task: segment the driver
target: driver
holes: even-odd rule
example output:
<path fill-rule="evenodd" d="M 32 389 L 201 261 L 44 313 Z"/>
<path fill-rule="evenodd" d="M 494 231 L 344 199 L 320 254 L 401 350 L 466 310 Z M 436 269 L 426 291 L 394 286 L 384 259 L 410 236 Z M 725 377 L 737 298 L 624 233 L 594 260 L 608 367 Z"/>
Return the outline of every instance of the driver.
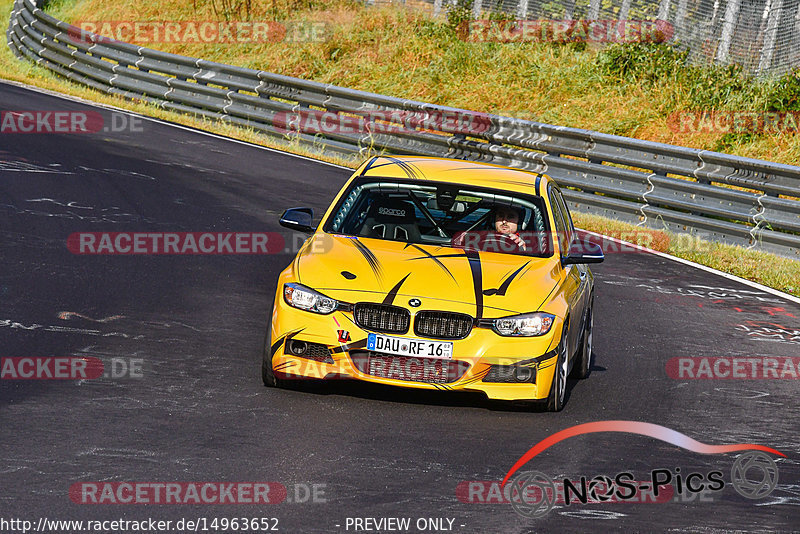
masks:
<path fill-rule="evenodd" d="M 526 250 L 526 246 L 524 240 L 518 235 L 518 229 L 520 216 L 518 211 L 510 206 L 500 205 L 495 208 L 495 219 L 494 224 L 495 232 L 499 234 L 504 235 L 516 243 L 520 250 Z"/>

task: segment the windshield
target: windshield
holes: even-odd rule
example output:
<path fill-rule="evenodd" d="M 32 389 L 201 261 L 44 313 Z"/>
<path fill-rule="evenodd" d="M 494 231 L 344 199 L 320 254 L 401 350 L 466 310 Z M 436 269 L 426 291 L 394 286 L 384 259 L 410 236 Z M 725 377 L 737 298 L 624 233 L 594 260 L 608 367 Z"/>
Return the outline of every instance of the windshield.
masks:
<path fill-rule="evenodd" d="M 494 252 L 540 256 L 553 255 L 544 201 L 540 198 L 506 191 L 486 189 L 447 183 L 373 178 L 360 178 L 354 182 L 342 198 L 323 228 L 326 232 L 350 236 L 368 237 L 419 244 L 426 244 Z"/>

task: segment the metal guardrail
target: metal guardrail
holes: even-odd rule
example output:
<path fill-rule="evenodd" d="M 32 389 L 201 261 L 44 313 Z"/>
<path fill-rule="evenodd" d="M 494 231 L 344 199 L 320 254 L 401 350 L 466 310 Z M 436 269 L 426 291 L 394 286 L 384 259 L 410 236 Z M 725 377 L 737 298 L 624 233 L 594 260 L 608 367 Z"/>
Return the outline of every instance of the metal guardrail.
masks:
<path fill-rule="evenodd" d="M 18 57 L 28 59 L 71 80 L 104 92 L 153 102 L 166 109 L 203 116 L 251 128 L 270 135 L 296 140 L 340 155 L 357 156 L 372 152 L 439 156 L 482 161 L 549 174 L 564 187 L 564 193 L 572 208 L 648 226 L 696 234 L 703 238 L 767 250 L 795 258 L 800 254 L 800 167 L 540 123 L 406 100 L 158 51 L 86 33 L 43 12 L 32 0 L 16 0 L 7 33 L 8 45 Z M 307 118 L 339 118 L 344 125 L 360 120 L 360 128 L 327 128 Z"/>

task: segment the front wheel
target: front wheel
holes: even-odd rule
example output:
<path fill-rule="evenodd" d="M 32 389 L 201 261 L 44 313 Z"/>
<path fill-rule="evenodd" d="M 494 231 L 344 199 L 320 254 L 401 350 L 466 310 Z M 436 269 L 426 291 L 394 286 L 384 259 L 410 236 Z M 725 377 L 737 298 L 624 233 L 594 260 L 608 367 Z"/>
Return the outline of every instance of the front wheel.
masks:
<path fill-rule="evenodd" d="M 568 371 L 567 344 L 567 339 L 566 334 L 568 326 L 565 324 L 561 342 L 558 348 L 558 355 L 556 363 L 556 368 L 546 406 L 547 411 L 556 412 L 560 411 L 564 408 L 566 393 L 566 383 Z"/>
<path fill-rule="evenodd" d="M 577 356 L 573 371 L 572 376 L 579 379 L 584 379 L 588 377 L 590 373 L 593 342 L 593 299 L 591 299 L 587 313 L 586 321 L 582 338 L 581 348 Z"/>

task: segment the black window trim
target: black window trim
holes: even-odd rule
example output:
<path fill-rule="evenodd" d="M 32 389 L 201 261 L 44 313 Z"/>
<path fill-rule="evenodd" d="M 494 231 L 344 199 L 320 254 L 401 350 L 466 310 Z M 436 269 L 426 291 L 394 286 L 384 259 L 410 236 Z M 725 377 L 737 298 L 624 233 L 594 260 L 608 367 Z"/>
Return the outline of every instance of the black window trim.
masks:
<path fill-rule="evenodd" d="M 556 204 L 553 207 L 554 220 L 557 214 L 561 219 L 565 229 L 567 231 L 566 240 L 567 246 L 565 250 L 561 245 L 561 242 L 559 241 L 560 256 L 563 258 L 569 254 L 569 248 L 575 236 L 574 226 L 572 223 L 571 217 L 565 204 L 560 189 L 556 184 L 551 182 L 548 187 L 548 195 L 551 205 Z M 564 216 L 566 212 L 567 217 Z"/>

